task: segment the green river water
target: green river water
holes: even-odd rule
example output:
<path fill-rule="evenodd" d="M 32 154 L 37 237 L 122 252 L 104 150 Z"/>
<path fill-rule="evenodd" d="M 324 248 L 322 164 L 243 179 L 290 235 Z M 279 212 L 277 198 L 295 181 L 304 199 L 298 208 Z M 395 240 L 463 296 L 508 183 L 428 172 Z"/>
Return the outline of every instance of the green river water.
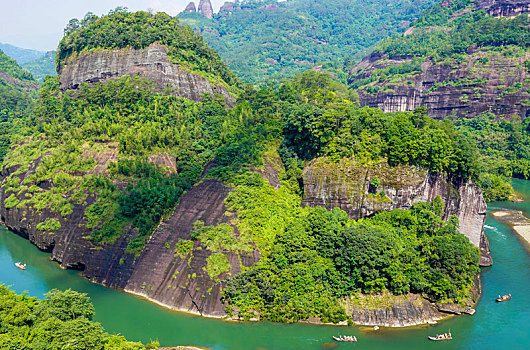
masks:
<path fill-rule="evenodd" d="M 356 344 L 339 343 L 338 349 L 425 349 L 530 349 L 530 268 L 529 249 L 511 229 L 488 215 L 486 223 L 486 233 L 489 239 L 494 263 L 492 267 L 482 269 L 483 293 L 473 316 L 459 316 L 443 321 L 436 325 L 414 327 L 403 329 L 381 329 L 374 331 L 367 327 L 348 327 L 318 326 L 301 324 L 291 325 L 267 323 L 242 323 L 203 318 L 170 311 L 140 298 L 90 283 L 74 271 L 64 271 L 55 263 L 49 260 L 49 254 L 40 251 L 28 241 L 0 227 L 0 281 L 18 292 L 28 291 L 30 295 L 41 298 L 45 292 L 52 288 L 65 289 L 69 288 L 88 293 L 96 309 L 96 319 L 110 332 L 122 334 L 131 340 L 148 341 L 158 339 L 161 345 L 198 345 L 218 350 L 289 349 L 322 349 L 330 345 L 331 335 L 344 334 L 356 335 L 359 340 Z M 504 202 L 490 203 L 489 209 L 509 208 L 522 210 L 530 217 L 530 181 L 514 180 L 514 188 L 525 196 L 525 202 L 520 203 Z M 430 342 L 426 336 L 449 331 L 453 334 L 454 340 L 447 342 Z M 513 299 L 504 303 L 495 303 L 493 298 L 502 293 L 512 293 Z M 20 272 L 13 264 L 17 261 L 24 261 L 28 266 L 28 270 Z"/>

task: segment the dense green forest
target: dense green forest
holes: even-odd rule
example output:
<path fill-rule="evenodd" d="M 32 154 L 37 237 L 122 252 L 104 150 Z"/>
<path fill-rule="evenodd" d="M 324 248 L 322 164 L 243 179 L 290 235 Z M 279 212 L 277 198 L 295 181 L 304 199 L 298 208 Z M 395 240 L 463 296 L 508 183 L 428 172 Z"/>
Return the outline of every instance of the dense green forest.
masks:
<path fill-rule="evenodd" d="M 0 51 L 0 70 L 21 83 L 26 82 L 33 82 L 34 79 L 32 75 L 29 71 L 24 69 L 20 67 L 14 59 L 6 55 L 4 52 Z M 5 77 L 0 77 L 3 81 L 7 83 Z"/>
<path fill-rule="evenodd" d="M 68 290 L 64 291 L 52 290 L 46 294 L 44 301 L 23 294 L 19 295 L 0 284 L 0 348 L 7 350 L 52 350 L 75 349 L 114 350 L 131 350 L 154 349 L 158 348 L 158 342 L 154 342 L 146 346 L 138 342 L 129 342 L 123 336 L 108 334 L 100 324 L 91 320 L 95 314 L 94 308 L 86 294 Z"/>
<path fill-rule="evenodd" d="M 257 115 L 279 115 L 282 131 L 280 153 L 285 169 L 281 189 L 275 190 L 258 175 L 230 165 L 212 170 L 210 174 L 233 184 L 235 188 L 226 201 L 230 209 L 238 213 L 239 243 L 225 249 L 244 250 L 245 244 L 255 243 L 262 255 L 259 263 L 241 274 L 231 277 L 224 292 L 224 299 L 228 304 L 227 311 L 246 319 L 254 317 L 282 322 L 293 322 L 316 315 L 325 321 L 338 322 L 347 319 L 340 300 L 356 293 L 378 293 L 388 290 L 395 294 L 420 293 L 434 300 L 464 300 L 478 270 L 479 253 L 458 230 L 458 219 L 452 218 L 448 224 L 440 219 L 444 204 L 438 199 L 432 203 L 418 203 L 409 210 L 381 213 L 369 219 L 352 221 L 343 210 L 328 211 L 322 208 L 301 208 L 300 176 L 304 162 L 321 156 L 333 164 L 341 159 L 351 159 L 358 167 L 385 161 L 391 165 L 410 164 L 466 177 L 476 176 L 475 149 L 451 124 L 435 121 L 426 116 L 424 109 L 406 113 L 386 114 L 377 109 L 359 108 L 351 99 L 355 97 L 341 84 L 333 81 L 328 75 L 307 71 L 276 89 L 264 89 L 246 92 L 247 102 Z M 224 224 L 214 227 L 199 227 L 193 238 L 209 243 L 213 232 L 226 232 Z M 218 253 L 224 250 L 208 248 Z"/>
<path fill-rule="evenodd" d="M 42 83 L 44 79 L 47 75 L 56 76 L 55 59 L 55 51 L 50 51 L 38 58 L 29 62 L 23 63 L 21 66 L 31 72 L 37 82 Z"/>
<path fill-rule="evenodd" d="M 320 0 L 295 0 L 279 3 L 275 0 L 265 1 L 235 1 L 233 13 L 219 12 L 212 21 L 198 13 L 180 13 L 179 19 L 201 33 L 209 44 L 215 49 L 232 70 L 246 82 L 259 83 L 278 81 L 322 63 L 325 69 L 334 73 L 345 81 L 346 73 L 354 60 L 362 58 L 368 49 L 387 36 L 403 31 L 411 21 L 415 19 L 420 11 L 427 8 L 435 2 L 430 0 L 401 0 L 390 2 L 382 0 L 359 1 L 343 0 L 328 1 Z M 265 6 L 274 4 L 277 9 Z"/>
<path fill-rule="evenodd" d="M 464 135 L 475 143 L 480 151 L 479 156 L 483 174 L 479 183 L 483 189 L 486 200 L 506 200 L 511 196 L 513 191 L 505 178 L 512 177 L 530 179 L 530 121 L 527 117 L 523 122 L 520 118 L 513 118 L 509 120 L 499 119 L 491 113 L 486 113 L 472 119 L 463 119 L 455 122 L 458 128 Z"/>
<path fill-rule="evenodd" d="M 530 21 L 527 15 L 520 15 L 513 19 L 497 18 L 488 15 L 483 11 L 470 12 L 470 13 L 446 23 L 445 27 L 428 28 L 430 30 L 423 30 L 423 26 L 429 25 L 429 16 L 421 23 L 422 27 L 416 28 L 410 35 L 391 38 L 384 41 L 375 49 L 393 56 L 403 55 L 422 56 L 432 56 L 435 61 L 444 59 L 445 57 L 465 54 L 467 49 L 473 46 L 478 47 L 515 45 L 526 49 L 530 44 L 530 35 L 528 28 Z M 437 19 L 431 22 L 438 23 Z"/>
<path fill-rule="evenodd" d="M 20 124 L 19 118 L 29 115 L 33 107 L 36 94 L 34 90 L 36 84 L 31 73 L 18 65 L 15 60 L 9 57 L 0 50 L 0 162 L 2 161 L 10 146 L 10 135 L 17 129 Z"/>
<path fill-rule="evenodd" d="M 480 96 L 482 89 L 488 82 L 483 76 L 488 75 L 487 69 L 497 69 L 487 64 L 499 57 L 512 58 L 516 67 L 519 59 L 526 66 L 525 58 L 530 44 L 529 19 L 526 13 L 510 18 L 498 18 L 487 15 L 484 10 L 477 10 L 477 3 L 470 0 L 457 0 L 449 3 L 435 5 L 421 13 L 418 20 L 411 25 L 406 35 L 395 35 L 385 39 L 375 47 L 374 52 L 384 54 L 381 67 L 367 71 L 360 69 L 350 76 L 350 88 L 368 94 L 375 94 L 381 91 L 391 93 L 396 86 L 414 85 L 414 79 L 423 69 L 425 62 L 462 70 L 466 62 L 474 62 L 472 67 L 467 69 L 469 78 L 456 80 L 436 81 L 426 94 L 445 86 L 462 87 L 460 86 L 474 87 L 476 96 Z M 480 164 L 476 180 L 483 190 L 487 201 L 509 199 L 513 194 L 513 190 L 507 180 L 507 177 L 530 178 L 530 165 L 526 160 L 528 156 L 528 132 L 526 125 L 519 116 L 494 115 L 486 113 L 472 119 L 449 118 L 466 137 L 478 145 Z M 503 72 L 498 83 L 499 94 L 506 95 L 517 93 L 526 94 L 528 88 L 523 82 L 510 83 L 510 72 Z M 393 57 L 409 57 L 409 60 L 398 63 L 393 63 L 387 59 Z M 466 99 L 466 95 L 462 94 L 461 102 Z"/>

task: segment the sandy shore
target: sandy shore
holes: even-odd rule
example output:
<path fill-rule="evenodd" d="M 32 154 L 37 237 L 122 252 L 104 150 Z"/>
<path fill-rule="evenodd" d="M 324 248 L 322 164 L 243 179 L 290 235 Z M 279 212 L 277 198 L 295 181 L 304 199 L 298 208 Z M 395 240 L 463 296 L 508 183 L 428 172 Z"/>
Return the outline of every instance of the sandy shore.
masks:
<path fill-rule="evenodd" d="M 529 245 L 530 243 L 530 220 L 523 215 L 521 211 L 511 210 L 499 210 L 495 211 L 492 211 L 492 214 L 496 219 L 505 223 L 512 227 Z"/>

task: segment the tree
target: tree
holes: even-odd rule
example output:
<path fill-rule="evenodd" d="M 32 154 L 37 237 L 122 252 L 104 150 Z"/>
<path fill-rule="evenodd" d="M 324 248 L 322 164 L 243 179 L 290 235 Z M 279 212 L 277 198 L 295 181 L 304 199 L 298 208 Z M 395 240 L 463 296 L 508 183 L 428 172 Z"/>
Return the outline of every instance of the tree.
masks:
<path fill-rule="evenodd" d="M 40 302 L 36 310 L 37 317 L 40 319 L 46 319 L 53 317 L 62 321 L 75 320 L 79 318 L 84 318 L 88 320 L 92 319 L 95 313 L 95 309 L 91 303 L 89 298 L 86 293 L 81 293 L 68 289 L 64 291 L 60 291 L 56 289 L 53 289 L 45 294 L 46 299 Z"/>

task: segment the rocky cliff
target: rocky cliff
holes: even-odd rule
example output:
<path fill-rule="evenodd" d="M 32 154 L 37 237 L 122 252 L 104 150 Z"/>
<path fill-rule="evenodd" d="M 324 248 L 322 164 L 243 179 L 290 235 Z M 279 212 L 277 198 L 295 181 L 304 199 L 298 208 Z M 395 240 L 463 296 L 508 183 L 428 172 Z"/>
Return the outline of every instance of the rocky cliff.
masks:
<path fill-rule="evenodd" d="M 60 263 L 62 267 L 82 270 L 82 275 L 94 282 L 146 297 L 156 302 L 172 308 L 188 312 L 211 316 L 225 316 L 224 307 L 220 299 L 221 295 L 222 281 L 227 275 L 241 272 L 241 267 L 253 265 L 260 257 L 256 254 L 238 256 L 234 253 L 228 253 L 227 257 L 232 267 L 231 271 L 221 275 L 216 279 L 211 279 L 206 271 L 207 259 L 212 253 L 200 247 L 197 242 L 185 253 L 175 251 L 176 244 L 183 240 L 191 242 L 191 233 L 194 221 L 201 220 L 207 225 L 215 225 L 228 220 L 224 201 L 230 189 L 217 180 L 205 180 L 199 182 L 184 195 L 169 218 L 163 220 L 147 242 L 146 247 L 138 257 L 126 253 L 127 241 L 135 232 L 128 232 L 113 243 L 103 247 L 95 245 L 87 238 L 92 232 L 85 227 L 84 210 L 96 199 L 90 196 L 83 205 L 76 205 L 73 213 L 66 218 L 48 209 L 39 211 L 33 208 L 0 206 L 0 215 L 3 223 L 10 229 L 28 239 L 41 249 L 51 253 L 51 258 Z M 2 179 L 11 175 L 23 180 L 33 175 L 39 159 L 27 171 L 13 175 L 19 167 L 4 169 L 1 174 Z M 52 233 L 36 229 L 36 224 L 50 218 L 56 218 L 61 223 L 61 227 Z M 0 191 L 0 202 L 5 203 L 6 193 L 3 186 Z M 53 185 L 50 180 L 39 184 L 43 188 L 48 188 Z"/>
<path fill-rule="evenodd" d="M 496 17 L 509 17 L 516 16 L 522 13 L 530 12 L 530 1 L 526 0 L 478 0 L 476 5 L 478 10 L 484 10 L 490 15 Z"/>
<path fill-rule="evenodd" d="M 353 218 L 359 218 L 371 215 L 376 211 L 398 209 L 407 209 L 414 203 L 420 201 L 431 201 L 439 195 L 445 204 L 444 219 L 448 219 L 451 215 L 456 215 L 460 223 L 460 231 L 476 246 L 480 248 L 482 257 L 480 262 L 481 266 L 490 266 L 492 262 L 489 252 L 489 245 L 483 229 L 487 208 L 479 187 L 470 181 L 438 174 L 429 173 L 424 170 L 409 166 L 390 167 L 384 163 L 379 164 L 369 167 L 356 165 L 354 161 L 343 160 L 337 164 L 329 162 L 324 159 L 313 160 L 304 170 L 303 175 L 304 194 L 303 205 L 314 206 L 318 205 L 328 208 L 338 207 L 344 210 Z M 370 185 L 372 180 L 377 178 L 381 183 L 377 189 Z"/>
<path fill-rule="evenodd" d="M 341 302 L 354 323 L 359 325 L 393 327 L 402 327 L 413 326 L 423 324 L 432 324 L 451 315 L 463 315 L 461 314 L 473 315 L 475 312 L 474 306 L 480 297 L 481 291 L 481 283 L 480 276 L 477 275 L 472 288 L 467 299 L 463 301 L 463 305 L 451 303 L 432 303 L 418 295 L 410 293 L 406 295 L 396 296 L 389 293 L 374 295 L 366 295 L 358 294 L 345 299 Z"/>
<path fill-rule="evenodd" d="M 39 210 L 26 206 L 6 207 L 6 188 L 0 187 L 0 217 L 8 228 L 27 238 L 41 249 L 51 253 L 51 258 L 59 262 L 62 267 L 78 269 L 91 281 L 139 295 L 171 308 L 206 316 L 225 317 L 225 305 L 220 301 L 225 278 L 257 263 L 260 256 L 257 250 L 249 254 L 225 253 L 230 265 L 230 270 L 212 279 L 208 274 L 208 257 L 213 254 L 191 238 L 193 224 L 200 219 L 206 226 L 230 222 L 231 218 L 224 203 L 231 189 L 218 180 L 203 178 L 183 196 L 171 214 L 161 222 L 149 238 L 144 249 L 139 256 L 126 253 L 127 241 L 136 234 L 131 230 L 112 243 L 102 246 L 94 245 L 88 238 L 92 231 L 86 228 L 85 209 L 94 202 L 95 197 L 88 197 L 84 203 L 76 205 L 72 214 L 66 217 L 48 209 Z M 432 174 L 410 167 L 391 168 L 383 166 L 366 169 L 345 163 L 331 167 L 320 159 L 308 164 L 304 172 L 304 205 L 321 205 L 328 208 L 341 207 L 353 217 L 362 217 L 379 210 L 408 207 L 416 201 L 431 200 L 438 194 L 444 199 L 446 216 L 454 214 L 459 216 L 462 229 L 475 244 L 483 248 L 483 265 L 488 263 L 487 241 L 481 230 L 485 212 L 485 206 L 478 188 L 473 184 Z M 446 311 L 470 312 L 467 310 L 456 310 L 454 305 L 436 306 L 416 296 L 395 300 L 389 307 L 367 308 L 345 303 L 354 323 L 372 325 L 403 326 L 435 321 L 447 316 Z M 265 158 L 264 166 L 253 170 L 262 174 L 273 187 L 279 187 L 279 158 L 268 154 Z M 41 159 L 37 159 L 27 170 L 21 170 L 18 166 L 2 169 L 1 178 L 16 178 L 21 183 L 33 176 Z M 62 226 L 54 232 L 39 231 L 35 224 L 54 217 Z M 105 171 L 105 164 L 114 157 L 98 157 L 100 164 L 96 165 L 102 175 Z M 369 183 L 376 177 L 382 180 L 380 188 L 371 189 Z M 51 180 L 36 184 L 39 188 L 48 189 L 54 185 Z M 185 252 L 176 248 L 182 241 L 191 244 Z M 156 157 L 152 161 L 163 164 L 169 163 L 167 157 Z M 23 199 L 28 190 L 21 189 L 17 196 Z M 385 196 L 371 193 L 385 191 Z"/>
<path fill-rule="evenodd" d="M 126 75 L 135 75 L 154 81 L 158 89 L 162 90 L 168 86 L 173 89 L 175 95 L 196 101 L 200 101 L 205 93 L 223 95 L 228 105 L 233 106 L 235 100 L 224 86 L 213 84 L 206 78 L 194 73 L 187 71 L 185 67 L 170 62 L 168 55 L 168 47 L 154 43 L 147 48 L 136 50 L 132 48 L 113 50 L 97 50 L 83 53 L 69 57 L 59 73 L 61 89 L 77 89 L 81 84 L 100 82 Z"/>
<path fill-rule="evenodd" d="M 196 6 L 194 2 L 193 1 L 189 3 L 184 10 L 184 12 L 188 12 L 193 13 L 197 11 L 196 8 Z"/>
<path fill-rule="evenodd" d="M 454 11 L 446 22 L 426 19 L 431 26 L 422 23 L 408 28 L 403 36 L 397 36 L 388 40 L 351 70 L 349 81 L 359 92 L 360 105 L 380 108 L 386 112 L 413 110 L 421 105 L 428 107 L 430 116 L 439 119 L 449 116 L 471 118 L 488 111 L 502 118 L 514 116 L 526 117 L 530 114 L 529 73 L 530 51 L 527 43 L 523 41 L 526 17 L 520 15 L 530 12 L 530 0 L 511 1 L 505 0 L 474 0 Z M 443 1 L 440 6 L 449 7 L 455 5 L 450 1 Z M 487 16 L 471 15 L 479 11 L 486 12 Z M 487 34 L 477 38 L 476 31 Z M 501 38 L 502 33 L 510 35 Z M 492 20 L 489 16 L 501 19 Z M 512 20 L 518 15 L 518 20 Z M 510 36 L 517 39 L 510 40 Z"/>
<path fill-rule="evenodd" d="M 485 112 L 491 112 L 497 115 L 508 116 L 519 115 L 523 118 L 529 115 L 528 90 L 530 86 L 528 79 L 529 73 L 524 64 L 530 57 L 530 52 L 522 51 L 513 56 L 506 55 L 502 52 L 477 49 L 468 51 L 467 60 L 460 62 L 456 60 L 435 64 L 431 58 L 427 58 L 421 65 L 420 71 L 399 75 L 387 80 L 381 79 L 359 90 L 359 101 L 361 105 L 379 108 L 386 112 L 394 112 L 412 110 L 424 104 L 429 110 L 429 115 L 434 118 L 441 119 L 450 115 L 461 117 L 473 117 Z M 395 67 L 412 62 L 413 57 L 392 57 L 378 52 L 367 57 L 350 72 L 350 79 L 352 83 L 369 77 L 373 71 Z"/>
<path fill-rule="evenodd" d="M 213 9 L 210 0 L 200 0 L 198 7 L 198 12 L 210 19 L 214 18 L 213 17 Z"/>

